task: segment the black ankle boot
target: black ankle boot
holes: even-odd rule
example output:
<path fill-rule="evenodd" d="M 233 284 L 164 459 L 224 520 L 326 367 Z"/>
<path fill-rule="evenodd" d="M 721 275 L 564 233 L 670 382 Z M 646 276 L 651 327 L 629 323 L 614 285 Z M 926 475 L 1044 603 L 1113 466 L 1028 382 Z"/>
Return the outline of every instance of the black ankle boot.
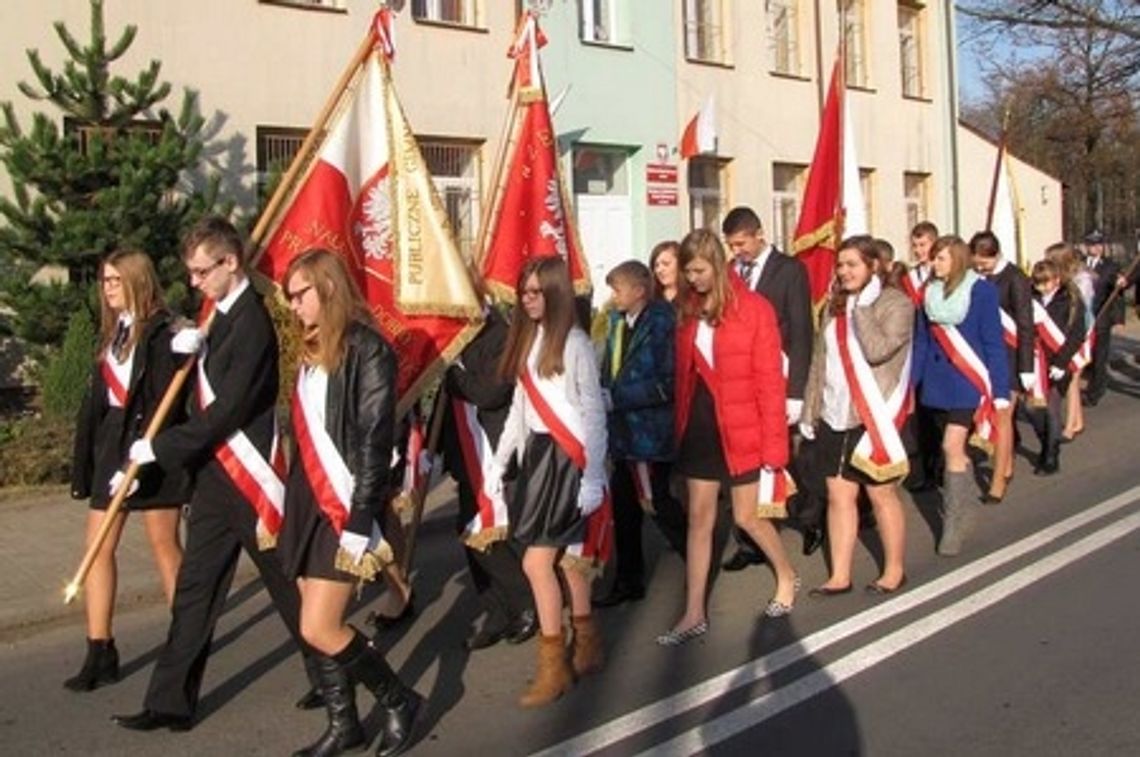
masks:
<path fill-rule="evenodd" d="M 334 757 L 350 750 L 355 750 L 366 744 L 366 737 L 356 711 L 354 686 L 346 670 L 332 658 L 318 657 L 316 661 L 317 674 L 320 680 L 320 691 L 328 716 L 328 727 L 317 741 L 305 748 L 294 753 L 293 757 Z"/>
<path fill-rule="evenodd" d="M 113 639 L 89 639 L 87 641 L 87 654 L 79 673 L 63 682 L 67 689 L 78 692 L 90 691 L 103 685 L 118 682 L 120 677 L 119 656 Z"/>
<path fill-rule="evenodd" d="M 413 733 L 415 717 L 422 701 L 418 694 L 405 686 L 387 663 L 383 653 L 373 641 L 368 641 L 358 632 L 348 649 L 354 653 L 349 673 L 374 694 L 385 713 L 376 753 L 377 757 L 394 757 L 404 751 L 410 746 Z"/>

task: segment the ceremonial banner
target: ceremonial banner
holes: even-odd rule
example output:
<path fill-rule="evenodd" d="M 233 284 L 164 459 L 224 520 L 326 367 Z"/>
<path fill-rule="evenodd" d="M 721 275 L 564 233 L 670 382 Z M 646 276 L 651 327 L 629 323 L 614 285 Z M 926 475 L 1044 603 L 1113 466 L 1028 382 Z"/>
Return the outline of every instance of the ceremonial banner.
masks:
<path fill-rule="evenodd" d="M 392 52 L 387 10 L 381 11 L 369 32 L 370 45 L 344 87 L 313 151 L 296 159 L 305 163 L 284 199 L 268 220 L 257 267 L 279 284 L 291 259 L 310 248 L 323 248 L 343 256 L 360 285 L 381 330 L 398 354 L 398 414 L 405 413 L 428 383 L 476 335 L 483 313 L 463 258 L 456 247 L 446 215 L 393 86 L 389 69 Z"/>
<path fill-rule="evenodd" d="M 537 51 L 545 42 L 534 16 L 528 12 L 523 16 L 517 37 L 508 54 L 516 61 L 512 91 L 513 108 L 501 175 L 496 178 L 490 217 L 482 236 L 482 272 L 489 290 L 500 300 L 513 303 L 518 276 L 529 258 L 558 255 L 566 261 L 576 294 L 585 294 L 591 290 L 588 265 L 572 217 L 572 209 L 561 179 L 556 140 Z"/>

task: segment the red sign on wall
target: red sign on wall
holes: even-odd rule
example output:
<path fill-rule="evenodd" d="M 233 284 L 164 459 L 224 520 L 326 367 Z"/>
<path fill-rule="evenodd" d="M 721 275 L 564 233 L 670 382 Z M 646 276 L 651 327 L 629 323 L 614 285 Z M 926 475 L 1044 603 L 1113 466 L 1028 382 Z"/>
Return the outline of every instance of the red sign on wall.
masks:
<path fill-rule="evenodd" d="M 646 178 L 648 183 L 676 184 L 678 179 L 678 167 L 675 165 L 659 163 L 658 164 L 650 163 L 646 165 Z"/>
<path fill-rule="evenodd" d="M 650 186 L 647 189 L 647 201 L 649 206 L 678 206 L 678 190 L 674 187 Z"/>

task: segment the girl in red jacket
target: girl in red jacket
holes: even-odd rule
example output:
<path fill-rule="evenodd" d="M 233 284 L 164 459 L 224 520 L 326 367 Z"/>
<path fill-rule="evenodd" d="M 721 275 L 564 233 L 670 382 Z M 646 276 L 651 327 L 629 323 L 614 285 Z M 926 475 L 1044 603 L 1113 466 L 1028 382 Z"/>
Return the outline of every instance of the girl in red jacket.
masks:
<path fill-rule="evenodd" d="M 723 247 L 712 231 L 698 230 L 688 234 L 681 244 L 680 264 L 689 290 L 681 306 L 677 330 L 675 404 L 678 449 L 676 470 L 687 479 L 689 526 L 687 549 L 687 598 L 685 612 L 671 630 L 656 639 L 663 646 L 676 646 L 707 632 L 706 595 L 720 482 L 730 483 L 734 521 L 760 546 L 777 576 L 776 593 L 763 612 L 774 618 L 791 612 L 798 581 L 773 524 L 758 516 L 759 477 L 786 466 L 789 448 L 785 412 L 786 387 L 782 367 L 780 334 L 774 310 L 763 297 L 749 290 L 727 265 Z"/>

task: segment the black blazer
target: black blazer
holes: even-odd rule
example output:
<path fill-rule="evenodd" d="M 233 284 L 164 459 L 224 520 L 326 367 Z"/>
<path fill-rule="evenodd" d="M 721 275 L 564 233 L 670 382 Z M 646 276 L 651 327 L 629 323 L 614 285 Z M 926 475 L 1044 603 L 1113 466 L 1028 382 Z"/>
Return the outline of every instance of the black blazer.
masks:
<path fill-rule="evenodd" d="M 146 321 L 136 347 L 129 380 L 122 432 L 118 441 L 117 457 L 119 464 L 126 463 L 129 446 L 143 435 L 177 368 L 177 357 L 170 350 L 170 313 L 161 310 Z M 100 427 L 110 407 L 107 398 L 108 392 L 99 361 L 95 362 L 89 378 L 88 385 L 78 416 L 74 441 L 71 476 L 71 496 L 79 500 L 92 495 L 94 486 L 106 487 L 110 479 L 93 482 L 97 459 L 108 452 L 96 449 Z M 131 499 L 145 498 L 156 493 L 162 484 L 161 472 L 143 467 L 139 475 L 139 490 Z M 185 420 L 184 396 L 174 404 L 164 423 L 164 428 Z M 170 498 L 167 503 L 180 501 Z"/>
<path fill-rule="evenodd" d="M 1121 272 L 1119 264 L 1113 259 L 1103 254 L 1094 268 L 1092 258 L 1088 259 L 1087 263 L 1093 278 L 1094 293 L 1093 302 L 1093 312 L 1094 316 L 1098 314 L 1115 288 L 1116 281 Z M 1124 323 L 1124 298 L 1118 295 L 1109 312 L 1096 323 L 1097 330 L 1102 332 L 1110 329 L 1112 325 Z"/>
<path fill-rule="evenodd" d="M 1078 293 L 1063 285 L 1055 294 L 1045 309 L 1051 319 L 1065 335 L 1065 340 L 1060 350 L 1055 355 L 1048 355 L 1050 366 L 1061 368 L 1068 372 L 1070 361 L 1085 339 L 1085 327 L 1083 307 Z M 1041 296 L 1035 294 L 1039 301 Z"/>
<path fill-rule="evenodd" d="M 787 398 L 803 400 L 809 372 L 813 340 L 812 306 L 806 266 L 799 259 L 785 254 L 773 246 L 758 279 L 754 289 L 771 303 L 776 312 L 780 330 L 782 347 L 788 358 Z"/>
<path fill-rule="evenodd" d="M 1017 335 L 1017 348 L 1013 350 L 1006 348 L 1009 353 L 1010 383 L 1014 384 L 1020 374 L 1033 372 L 1033 349 L 1035 334 L 1032 303 L 1034 294 L 1032 285 L 1029 279 L 1016 265 L 1009 263 L 996 275 L 989 277 L 998 290 L 1000 308 L 1015 320 Z"/>
<path fill-rule="evenodd" d="M 217 398 L 209 407 L 200 410 L 195 390 L 190 417 L 186 422 L 163 431 L 153 440 L 153 449 L 158 463 L 165 469 L 189 468 L 197 473 L 194 500 L 225 496 L 236 491 L 214 456 L 214 449 L 236 431 L 241 430 L 262 455 L 269 459 L 274 433 L 275 409 L 279 379 L 277 338 L 268 311 L 251 283 L 233 304 L 228 313 L 215 312 L 206 340 L 204 369 Z M 251 522 L 255 522 L 252 508 L 247 507 Z"/>

